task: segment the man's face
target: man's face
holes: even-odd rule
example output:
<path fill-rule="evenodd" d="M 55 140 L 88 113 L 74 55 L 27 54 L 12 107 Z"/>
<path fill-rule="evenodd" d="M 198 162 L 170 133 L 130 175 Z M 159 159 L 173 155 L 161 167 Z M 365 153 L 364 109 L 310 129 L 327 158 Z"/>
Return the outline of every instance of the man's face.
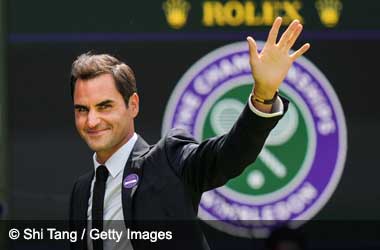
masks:
<path fill-rule="evenodd" d="M 139 99 L 136 93 L 130 97 L 127 108 L 123 98 L 116 88 L 114 78 L 109 74 L 103 74 L 94 78 L 86 80 L 79 79 L 76 81 L 74 95 L 75 119 L 76 127 L 80 135 L 86 142 L 91 149 L 97 153 L 97 156 L 106 160 L 125 143 L 127 142 L 134 132 L 134 118 L 137 116 L 139 107 Z"/>

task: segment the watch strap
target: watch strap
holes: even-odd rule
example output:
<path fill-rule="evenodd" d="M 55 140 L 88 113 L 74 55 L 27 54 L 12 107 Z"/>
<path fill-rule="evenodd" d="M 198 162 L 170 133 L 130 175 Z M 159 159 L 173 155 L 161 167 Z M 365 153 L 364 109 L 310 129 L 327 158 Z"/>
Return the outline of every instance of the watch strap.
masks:
<path fill-rule="evenodd" d="M 253 93 L 253 97 L 252 97 L 254 101 L 256 101 L 260 103 L 269 105 L 270 104 L 274 104 L 277 99 L 279 92 L 279 91 L 278 89 L 275 93 L 275 94 L 272 99 L 263 99 L 257 96 Z"/>

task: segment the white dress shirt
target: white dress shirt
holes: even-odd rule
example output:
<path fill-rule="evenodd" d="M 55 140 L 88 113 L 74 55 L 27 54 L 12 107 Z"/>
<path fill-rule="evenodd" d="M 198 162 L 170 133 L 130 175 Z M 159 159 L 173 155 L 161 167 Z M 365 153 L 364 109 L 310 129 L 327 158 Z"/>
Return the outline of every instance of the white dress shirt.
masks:
<path fill-rule="evenodd" d="M 103 220 L 104 218 L 103 230 L 107 230 L 108 228 L 123 232 L 120 242 L 110 239 L 104 240 L 104 250 L 133 250 L 132 244 L 126 236 L 126 231 L 122 206 L 122 199 L 121 194 L 123 171 L 131 152 L 137 139 L 137 135 L 135 132 L 130 140 L 114 153 L 104 164 L 107 168 L 109 172 L 109 176 L 106 183 L 106 186 L 104 202 L 104 209 Z M 272 113 L 265 113 L 260 111 L 255 108 L 251 101 L 251 94 L 248 101 L 250 109 L 259 116 L 268 118 L 278 116 L 283 114 L 283 109 L 284 109 L 282 100 L 278 97 L 272 107 Z M 92 204 L 93 190 L 96 176 L 94 176 L 91 185 L 91 191 L 88 205 L 87 218 L 88 220 L 87 233 L 92 229 Z M 88 250 L 93 250 L 92 240 L 88 234 L 87 236 L 87 242 Z M 95 171 L 101 164 L 96 161 L 96 154 L 93 154 L 93 159 Z"/>

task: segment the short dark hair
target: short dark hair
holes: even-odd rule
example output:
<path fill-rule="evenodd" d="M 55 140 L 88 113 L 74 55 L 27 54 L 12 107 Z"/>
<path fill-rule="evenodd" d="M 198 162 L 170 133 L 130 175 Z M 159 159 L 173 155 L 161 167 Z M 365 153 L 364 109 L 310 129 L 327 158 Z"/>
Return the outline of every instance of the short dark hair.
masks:
<path fill-rule="evenodd" d="M 111 74 L 115 81 L 116 87 L 119 92 L 123 97 L 125 103 L 128 108 L 128 100 L 132 94 L 137 92 L 135 76 L 132 70 L 128 65 L 114 57 L 110 55 L 106 54 L 93 54 L 90 52 L 81 55 L 73 62 L 71 72 L 70 84 L 71 90 L 71 95 L 74 99 L 74 94 L 75 84 L 77 79 L 81 79 L 85 80 L 94 78 L 102 74 Z"/>

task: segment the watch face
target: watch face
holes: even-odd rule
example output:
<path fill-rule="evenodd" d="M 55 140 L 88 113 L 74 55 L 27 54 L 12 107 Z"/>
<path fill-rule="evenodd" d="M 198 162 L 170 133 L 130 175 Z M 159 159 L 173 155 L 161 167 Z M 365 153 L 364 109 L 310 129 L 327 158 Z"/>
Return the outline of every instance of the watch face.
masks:
<path fill-rule="evenodd" d="M 280 94 L 290 101 L 288 111 L 271 132 L 255 162 L 247 166 L 244 172 L 221 187 L 204 193 L 199 208 L 199 216 L 211 225 L 230 234 L 247 237 L 265 237 L 273 228 L 285 223 L 301 224 L 318 213 L 330 198 L 338 183 L 344 167 L 347 146 L 346 125 L 340 103 L 328 80 L 308 59 L 301 57 L 294 63 L 280 88 Z M 245 41 L 228 45 L 211 52 L 199 60 L 184 74 L 171 96 L 164 116 L 163 133 L 173 127 L 180 127 L 187 130 L 200 140 L 224 134 L 229 131 L 247 103 L 253 82 L 249 62 L 249 51 Z M 259 48 L 263 48 L 263 43 L 257 43 Z"/>

